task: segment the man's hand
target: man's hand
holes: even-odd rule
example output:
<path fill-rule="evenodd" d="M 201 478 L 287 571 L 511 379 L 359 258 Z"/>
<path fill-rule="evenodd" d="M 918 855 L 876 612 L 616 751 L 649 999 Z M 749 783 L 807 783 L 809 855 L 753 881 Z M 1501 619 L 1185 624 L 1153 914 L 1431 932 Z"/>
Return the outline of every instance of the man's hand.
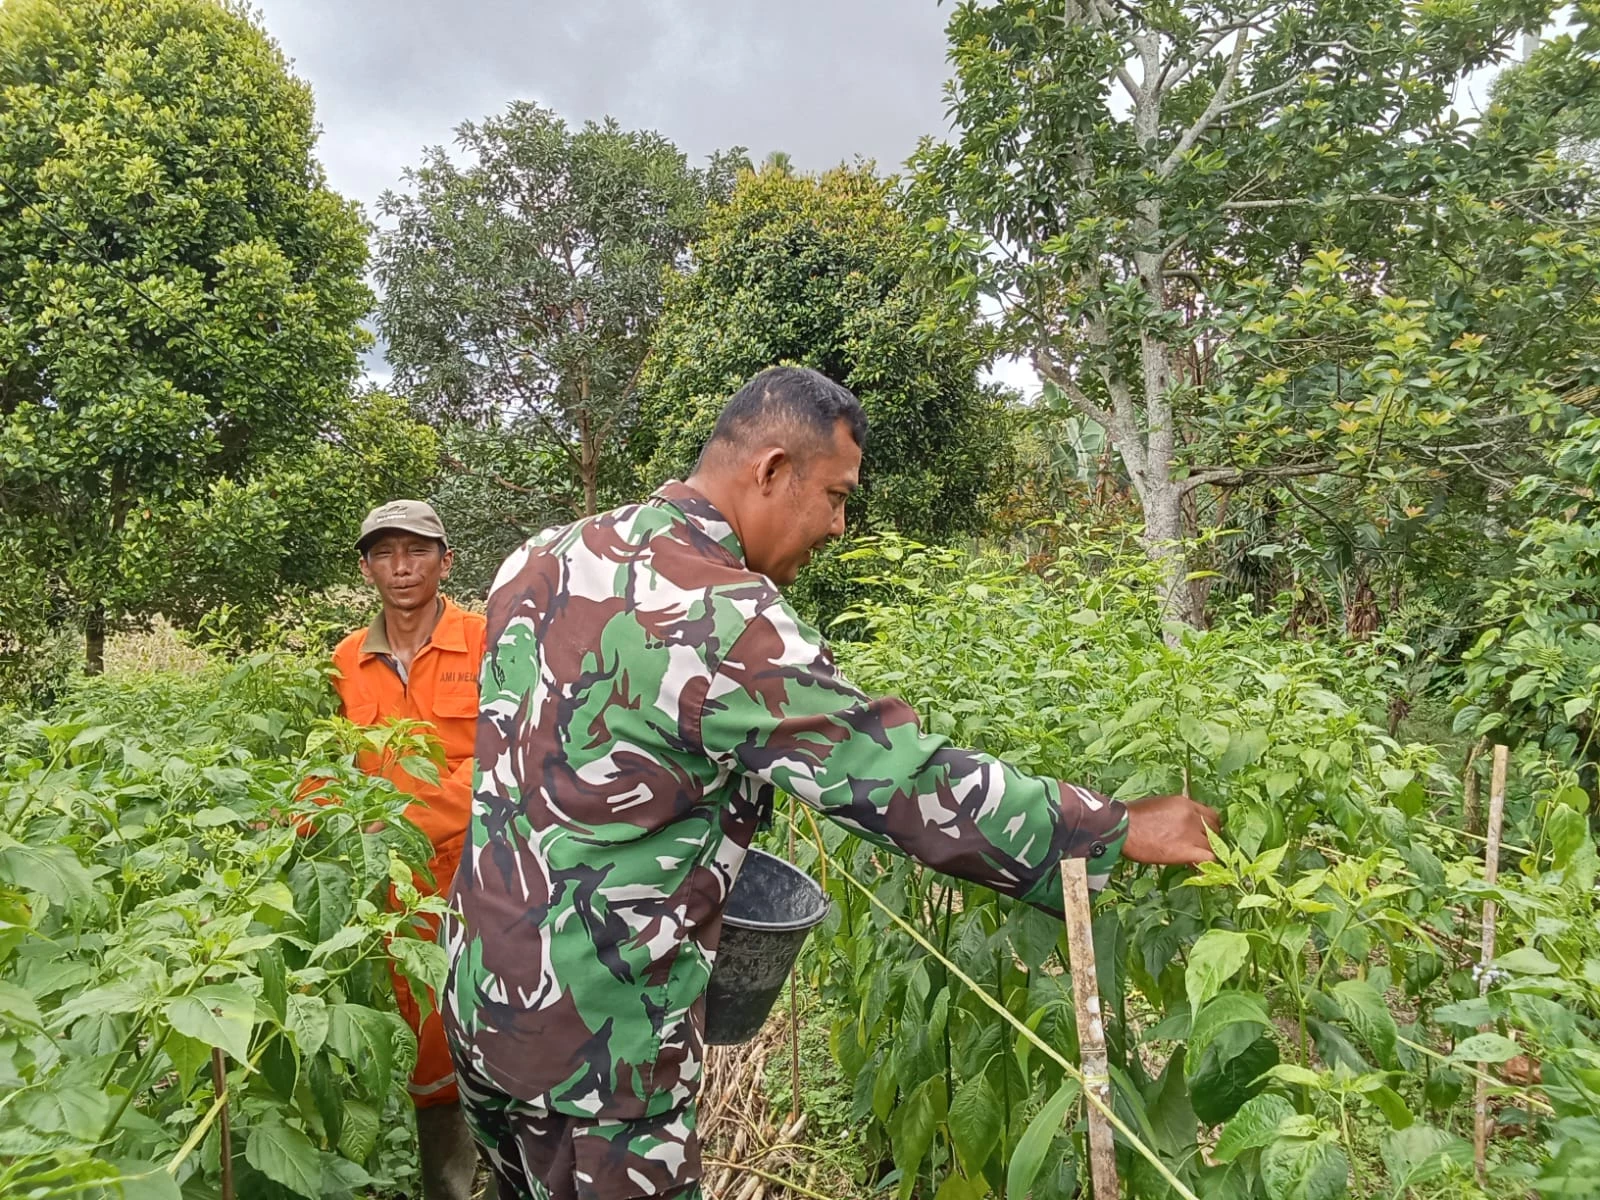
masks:
<path fill-rule="evenodd" d="M 1214 860 L 1215 856 L 1207 839 L 1206 829 L 1219 830 L 1220 820 L 1216 810 L 1180 794 L 1148 797 L 1127 803 L 1128 831 L 1122 850 L 1124 859 L 1145 863 L 1164 865 L 1191 865 Z"/>

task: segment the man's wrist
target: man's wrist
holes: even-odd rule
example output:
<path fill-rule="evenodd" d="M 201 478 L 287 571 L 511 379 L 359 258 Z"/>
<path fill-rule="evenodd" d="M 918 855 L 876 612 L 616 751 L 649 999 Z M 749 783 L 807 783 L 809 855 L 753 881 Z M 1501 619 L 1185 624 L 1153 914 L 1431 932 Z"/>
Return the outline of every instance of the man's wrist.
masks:
<path fill-rule="evenodd" d="M 1091 888 L 1098 889 L 1104 886 L 1112 870 L 1120 860 L 1129 829 L 1128 811 L 1125 804 L 1090 788 L 1064 782 L 1061 786 L 1062 798 L 1062 818 L 1070 830 L 1062 857 L 1084 858 Z"/>
<path fill-rule="evenodd" d="M 1092 853 L 1085 858 L 1089 885 L 1092 890 L 1100 890 L 1107 884 L 1112 869 L 1121 861 L 1122 850 L 1127 838 L 1128 827 L 1125 813 L 1115 834 L 1094 844 L 1102 849 L 1098 855 Z"/>
<path fill-rule="evenodd" d="M 1062 907 L 1060 864 L 1064 859 L 1076 857 L 1084 860 L 1091 890 L 1104 888 L 1111 871 L 1119 861 L 1128 830 L 1126 805 L 1089 789 L 1061 783 L 1061 817 L 1065 831 L 1062 851 L 1022 898 L 1026 902 L 1060 914 Z"/>

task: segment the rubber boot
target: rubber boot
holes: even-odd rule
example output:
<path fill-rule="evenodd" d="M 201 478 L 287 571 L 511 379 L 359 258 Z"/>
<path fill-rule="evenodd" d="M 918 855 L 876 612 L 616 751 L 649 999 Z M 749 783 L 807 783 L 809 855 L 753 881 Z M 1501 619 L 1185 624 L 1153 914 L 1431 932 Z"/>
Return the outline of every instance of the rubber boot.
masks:
<path fill-rule="evenodd" d="M 423 1196 L 425 1200 L 472 1200 L 472 1191 L 478 1159 L 478 1148 L 458 1104 L 441 1104 L 417 1109 L 416 1113 Z"/>

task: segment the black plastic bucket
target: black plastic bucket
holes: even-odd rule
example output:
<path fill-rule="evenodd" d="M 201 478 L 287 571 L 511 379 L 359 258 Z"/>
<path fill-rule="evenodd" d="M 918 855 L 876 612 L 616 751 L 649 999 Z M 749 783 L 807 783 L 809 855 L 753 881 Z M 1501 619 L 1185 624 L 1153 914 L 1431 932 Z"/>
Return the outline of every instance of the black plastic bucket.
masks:
<path fill-rule="evenodd" d="M 818 884 L 806 873 L 770 854 L 749 849 L 728 899 L 724 914 L 722 935 L 707 989 L 705 1042 L 728 1046 L 752 1039 L 762 1027 L 808 935 L 829 913 L 829 901 Z"/>

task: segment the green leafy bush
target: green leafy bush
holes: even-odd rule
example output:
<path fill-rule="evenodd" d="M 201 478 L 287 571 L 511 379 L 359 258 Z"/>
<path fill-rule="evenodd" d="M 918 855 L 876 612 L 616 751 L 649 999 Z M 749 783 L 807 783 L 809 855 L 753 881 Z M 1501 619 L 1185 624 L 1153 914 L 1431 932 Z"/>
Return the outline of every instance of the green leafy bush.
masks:
<path fill-rule="evenodd" d="M 439 978 L 443 952 L 407 934 L 411 913 L 442 904 L 418 899 L 412 872 L 431 855 L 425 838 L 401 816 L 404 796 L 351 766 L 356 749 L 385 742 L 424 774 L 434 768 L 423 740 L 400 727 L 365 733 L 333 717 L 332 694 L 320 669 L 295 658 L 264 656 L 195 676 L 91 681 L 42 718 L 0 718 L 0 1153 L 0 1194 L 171 1196 L 214 1191 L 219 1177 L 223 1104 L 212 1058 L 220 1050 L 238 1195 L 339 1196 L 397 1183 L 378 1154 L 381 1130 L 410 1108 L 402 1084 L 415 1053 L 414 1038 L 393 1010 L 385 962 L 388 952 L 421 982 Z M 389 913 L 383 892 L 393 883 L 405 911 Z M 306 779 L 316 779 L 325 808 L 307 795 Z"/>
<path fill-rule="evenodd" d="M 1466 684 L 1456 718 L 1456 730 L 1536 741 L 1553 754 L 1593 765 L 1596 708 L 1600 700 L 1600 528 L 1595 523 L 1594 489 L 1600 482 L 1600 420 L 1575 421 L 1553 455 L 1552 474 L 1526 478 L 1519 490 L 1537 514 L 1529 523 L 1515 568 L 1494 586 L 1485 605 L 1493 623 L 1464 657 Z"/>

